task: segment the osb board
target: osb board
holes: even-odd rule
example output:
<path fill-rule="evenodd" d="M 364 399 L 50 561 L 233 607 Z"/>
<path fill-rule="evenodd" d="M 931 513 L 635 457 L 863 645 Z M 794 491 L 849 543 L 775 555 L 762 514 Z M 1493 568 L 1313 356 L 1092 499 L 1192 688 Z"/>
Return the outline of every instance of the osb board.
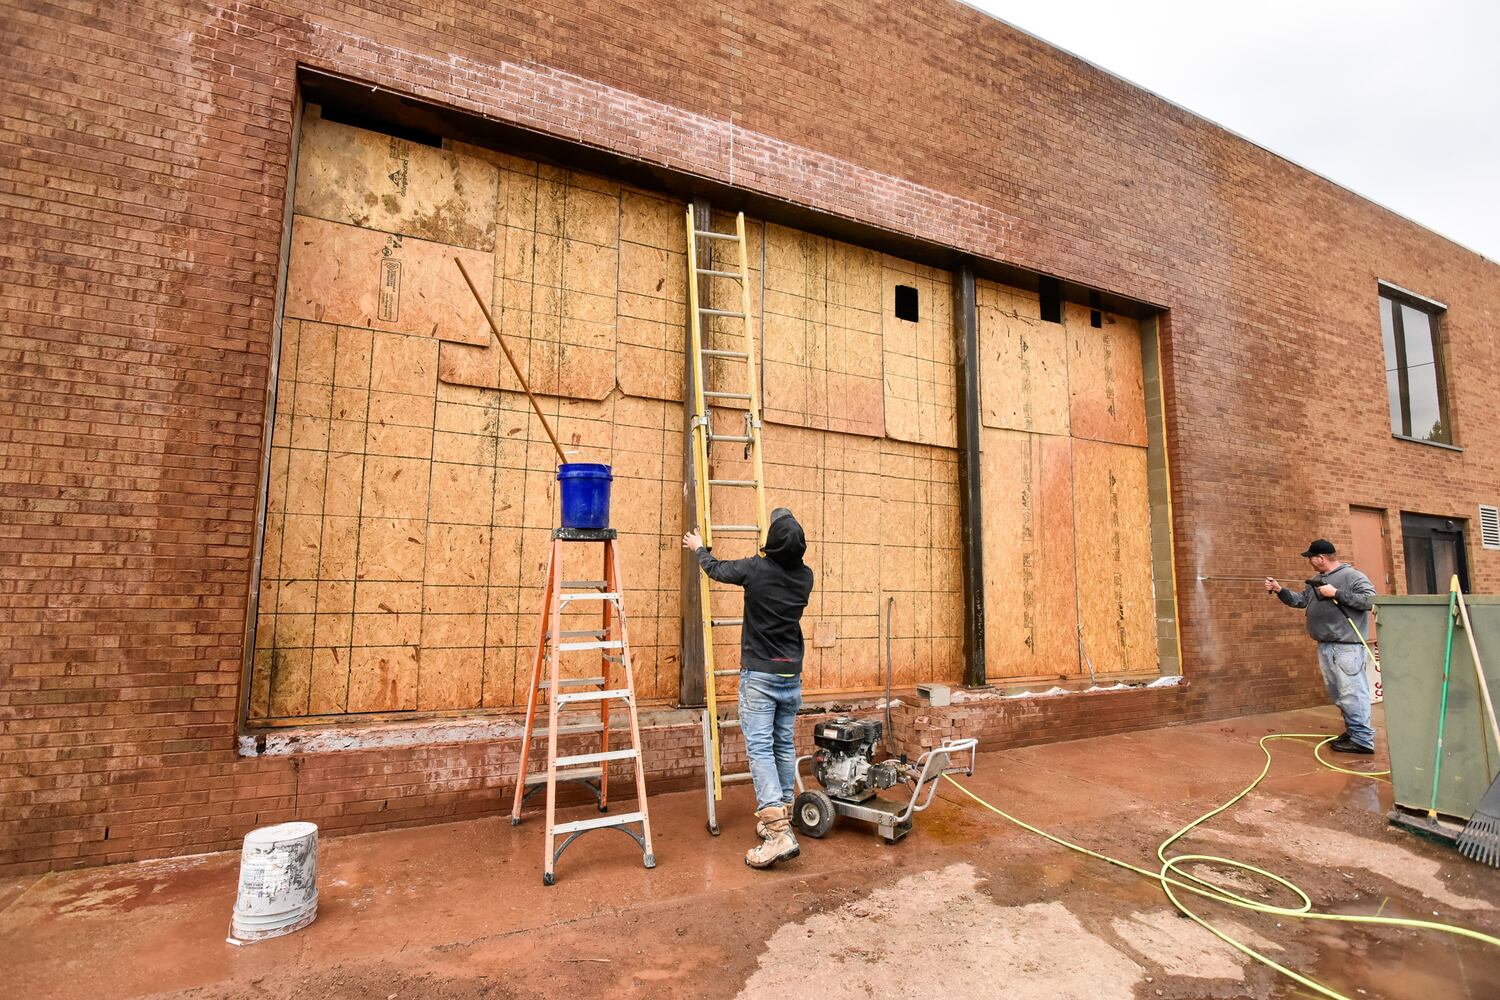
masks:
<path fill-rule="evenodd" d="M 284 310 L 284 316 L 474 344 L 486 344 L 492 335 L 452 259 L 461 258 L 486 300 L 490 291 L 483 279 L 493 269 L 491 254 L 294 214 Z"/>
<path fill-rule="evenodd" d="M 879 437 L 885 433 L 881 346 L 881 259 L 878 253 L 783 227 L 766 226 L 764 311 L 765 419 L 791 425 Z"/>
<path fill-rule="evenodd" d="M 1071 439 L 1006 430 L 984 429 L 981 453 L 986 633 L 986 679 L 1040 675 L 1075 676 L 1079 668 L 1076 634 L 1077 611 L 1073 538 L 1074 510 Z"/>
<path fill-rule="evenodd" d="M 295 210 L 302 215 L 486 252 L 495 250 L 497 169 L 483 159 L 309 116 L 303 119 L 295 194 Z"/>
<path fill-rule="evenodd" d="M 1069 355 L 1068 368 L 1071 432 L 1076 437 L 1145 447 L 1147 441 L 1142 354 L 1139 321 L 1106 313 L 1101 314 L 1102 327 L 1095 330 L 1091 324 L 1091 309 L 1065 302 L 1064 319 L 1067 330 Z"/>
<path fill-rule="evenodd" d="M 684 203 L 627 188 L 621 192 L 620 266 L 618 297 L 616 378 L 621 391 L 631 396 L 680 402 L 683 397 L 684 336 L 687 313 L 686 210 Z"/>
<path fill-rule="evenodd" d="M 898 440 L 956 448 L 956 361 L 953 329 L 951 276 L 947 272 L 882 255 L 882 334 L 885 425 L 887 435 Z M 918 321 L 897 320 L 893 309 L 896 285 L 915 287 L 918 293 Z"/>
<path fill-rule="evenodd" d="M 875 690 L 884 684 L 884 617 L 887 597 L 895 597 L 892 654 L 896 686 L 931 680 L 957 683 L 962 677 L 962 606 L 955 457 L 934 447 L 771 424 L 765 430 L 768 505 L 790 507 L 804 527 L 809 545 L 807 560 L 815 575 L 815 587 L 802 623 L 805 638 L 804 687 L 809 694 Z M 715 663 L 721 670 L 738 666 L 738 629 L 716 630 Z M 710 602 L 716 617 L 736 617 L 742 605 L 738 589 L 714 585 Z M 714 548 L 725 559 L 750 554 L 749 540 L 725 540 Z M 719 690 L 726 697 L 735 691 L 735 678 L 720 679 Z M 828 647 L 812 641 L 819 632 L 834 639 Z"/>
<path fill-rule="evenodd" d="M 554 455 L 522 396 L 437 383 L 434 342 L 363 330 L 288 321 L 282 351 L 282 403 L 289 419 L 276 422 L 252 696 L 253 720 L 408 710 L 435 711 L 524 705 L 557 497 Z M 662 402 L 623 399 L 601 402 L 548 399 L 545 403 L 560 438 L 584 460 L 609 461 L 637 689 L 644 699 L 674 699 L 677 683 L 679 464 L 663 456 L 681 454 L 680 411 Z M 568 574 L 593 576 L 601 571 L 599 546 L 572 546 Z M 569 672 L 598 672 L 582 655 L 565 666 Z M 570 617 L 568 627 L 582 627 L 588 613 Z M 321 422 L 316 433 L 298 429 L 313 419 Z"/>
<path fill-rule="evenodd" d="M 473 157 L 491 160 L 498 168 L 497 245 L 492 276 L 496 299 L 495 320 L 534 393 L 583 399 L 603 399 L 615 386 L 617 303 L 620 266 L 621 186 L 604 179 L 462 145 L 454 147 Z M 519 392 L 520 386 L 498 344 L 489 336 L 482 347 L 448 346 L 442 352 L 439 371 L 444 382 Z"/>
<path fill-rule="evenodd" d="M 986 281 L 976 282 L 981 420 L 984 426 L 1062 435 L 1069 434 L 1068 338 L 1064 324 L 1044 323 L 1040 318 L 1037 295 Z"/>
<path fill-rule="evenodd" d="M 1075 508 L 1081 514 L 1076 523 L 1077 570 L 1079 582 L 1079 603 L 1084 649 L 1096 672 L 1155 672 L 1158 665 L 1154 612 L 1146 448 L 1073 439 Z"/>

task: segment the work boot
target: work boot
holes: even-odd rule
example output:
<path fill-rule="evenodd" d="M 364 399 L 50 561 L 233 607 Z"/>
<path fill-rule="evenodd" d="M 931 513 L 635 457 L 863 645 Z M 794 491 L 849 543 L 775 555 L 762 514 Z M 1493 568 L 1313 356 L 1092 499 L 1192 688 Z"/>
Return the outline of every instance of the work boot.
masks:
<path fill-rule="evenodd" d="M 774 805 L 758 811 L 756 815 L 760 825 L 766 829 L 766 835 L 760 844 L 748 851 L 745 858 L 747 866 L 758 869 L 770 868 L 778 862 L 790 860 L 800 856 L 800 847 L 791 829 L 786 806 Z"/>
<path fill-rule="evenodd" d="M 1333 751 L 1350 754 L 1365 755 L 1373 755 L 1375 751 L 1372 747 L 1365 747 L 1356 743 L 1351 739 L 1346 737 L 1334 741 L 1329 745 Z"/>
<path fill-rule="evenodd" d="M 769 830 L 765 821 L 758 819 L 756 827 L 756 834 L 761 840 L 765 840 L 769 835 Z M 789 818 L 791 816 L 792 802 L 784 802 L 782 807 L 786 810 Z M 757 813 L 758 818 L 761 814 Z"/>

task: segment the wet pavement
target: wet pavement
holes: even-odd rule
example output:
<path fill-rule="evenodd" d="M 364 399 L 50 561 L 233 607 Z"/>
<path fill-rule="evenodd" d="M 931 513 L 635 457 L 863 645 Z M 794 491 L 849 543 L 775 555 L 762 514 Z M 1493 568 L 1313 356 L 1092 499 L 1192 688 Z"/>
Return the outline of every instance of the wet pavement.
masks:
<path fill-rule="evenodd" d="M 319 846 L 319 919 L 303 932 L 241 948 L 224 942 L 237 883 L 238 854 L 208 855 L 0 882 L 0 952 L 8 995 L 23 997 L 321 998 L 762 997 L 862 998 L 871 996 L 1153 998 L 1313 996 L 1313 991 L 1248 958 L 1175 911 L 1156 882 L 1056 846 L 995 816 L 947 786 L 907 839 L 888 847 L 864 825 L 845 819 L 822 841 L 803 838 L 803 857 L 766 874 L 742 863 L 754 826 L 748 788 L 732 785 L 721 810 L 722 837 L 706 835 L 701 793 L 651 797 L 658 868 L 646 871 L 635 843 L 613 831 L 592 832 L 567 850 L 553 888 L 541 884 L 542 827 L 535 812 L 514 829 L 505 818 L 328 839 Z M 1324 770 L 1306 745 L 1280 744 L 1272 774 L 1250 798 L 1174 847 L 1174 852 L 1232 856 L 1278 872 L 1306 890 L 1321 911 L 1448 921 L 1500 937 L 1500 873 L 1387 824 L 1390 785 Z M 1160 841 L 1242 788 L 1261 768 L 1258 738 L 1270 732 L 1338 732 L 1336 713 L 1321 708 L 984 754 L 969 788 L 992 803 L 1061 837 L 1154 870 Z M 1221 930 L 1346 997 L 1500 997 L 1500 949 L 1430 931 L 1279 919 L 1202 901 L 1190 905 Z M 1220 865 L 1195 870 L 1234 886 L 1247 897 L 1285 905 L 1280 891 Z"/>

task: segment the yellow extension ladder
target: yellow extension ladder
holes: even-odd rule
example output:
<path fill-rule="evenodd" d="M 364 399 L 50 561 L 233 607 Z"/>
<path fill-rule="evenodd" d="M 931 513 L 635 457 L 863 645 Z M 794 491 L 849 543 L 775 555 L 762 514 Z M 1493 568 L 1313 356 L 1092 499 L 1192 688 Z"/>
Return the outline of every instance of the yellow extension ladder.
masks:
<path fill-rule="evenodd" d="M 767 523 L 762 455 L 760 400 L 755 343 L 751 323 L 749 272 L 744 212 L 737 213 L 734 233 L 697 229 L 691 203 L 686 214 L 693 412 L 691 447 L 695 449 L 694 486 L 703 544 L 711 546 L 716 535 L 753 535 L 757 554 L 766 537 Z M 715 808 L 725 781 L 748 780 L 749 773 L 723 774 L 721 727 L 738 727 L 738 719 L 718 719 L 716 678 L 736 674 L 736 670 L 715 670 L 713 630 L 741 628 L 743 617 L 713 617 L 707 574 L 697 573 L 704 657 L 706 707 L 702 719 L 708 830 L 716 836 L 719 832 Z M 716 524 L 713 520 L 713 489 L 754 490 L 755 524 Z M 751 469 L 749 479 L 713 478 L 710 462 L 716 444 L 741 444 Z M 743 365 L 743 391 L 715 391 L 704 388 L 709 359 L 727 363 L 736 369 Z M 745 404 L 743 434 L 715 433 L 711 407 L 717 400 Z M 735 246 L 733 268 L 712 266 L 714 244 Z M 725 304 L 715 290 L 730 289 L 722 298 L 734 300 L 732 282 L 738 282 L 738 309 L 707 306 L 704 301 Z M 699 246 L 705 241 L 710 267 L 700 267 Z"/>

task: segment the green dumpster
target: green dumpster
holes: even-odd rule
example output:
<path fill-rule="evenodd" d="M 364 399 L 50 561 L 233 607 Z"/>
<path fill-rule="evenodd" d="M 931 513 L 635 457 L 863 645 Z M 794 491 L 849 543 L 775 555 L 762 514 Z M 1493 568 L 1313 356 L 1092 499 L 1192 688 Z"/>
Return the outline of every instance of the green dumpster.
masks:
<path fill-rule="evenodd" d="M 1485 714 L 1463 621 L 1456 611 L 1440 777 L 1435 806 L 1439 821 L 1429 823 L 1428 812 L 1433 806 L 1433 782 L 1443 683 L 1443 660 L 1449 616 L 1449 594 L 1375 597 L 1379 626 L 1380 661 L 1395 806 L 1390 820 L 1450 840 L 1460 833 L 1500 769 L 1500 746 L 1496 746 Z M 1478 651 L 1492 699 L 1500 700 L 1500 596 L 1467 596 L 1466 601 Z"/>

